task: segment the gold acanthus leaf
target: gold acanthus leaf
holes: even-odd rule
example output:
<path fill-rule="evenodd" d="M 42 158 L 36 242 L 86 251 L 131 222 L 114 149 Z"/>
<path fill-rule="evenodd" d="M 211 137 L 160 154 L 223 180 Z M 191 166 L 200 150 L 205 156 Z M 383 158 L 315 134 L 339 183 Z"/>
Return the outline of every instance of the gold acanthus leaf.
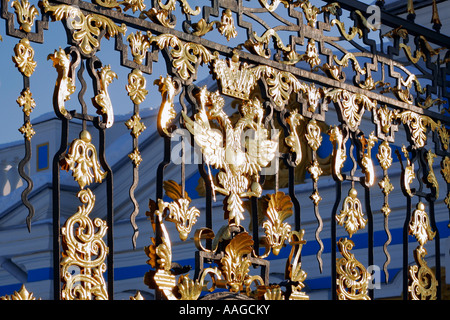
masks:
<path fill-rule="evenodd" d="M 291 231 L 291 227 L 285 220 L 293 214 L 293 210 L 292 209 L 293 205 L 290 197 L 283 192 L 279 192 L 267 196 L 268 206 L 265 214 L 268 219 L 262 223 L 265 230 L 266 239 L 272 248 L 275 255 L 278 255 L 285 242 L 289 237 Z"/>
<path fill-rule="evenodd" d="M 150 42 L 156 44 L 161 49 L 168 47 L 174 48 L 170 52 L 171 56 L 174 58 L 172 64 L 177 71 L 180 77 L 184 80 L 186 80 L 196 73 L 195 65 L 198 63 L 208 63 L 217 58 L 218 53 L 213 54 L 206 48 L 203 45 L 192 42 L 188 42 L 184 43 L 175 36 L 171 34 L 163 34 L 151 37 Z"/>
<path fill-rule="evenodd" d="M 225 256 L 221 260 L 222 270 L 227 280 L 227 282 L 230 287 L 230 291 L 234 292 L 238 292 L 241 290 L 248 273 L 251 262 L 247 255 L 251 253 L 253 249 L 253 242 L 252 238 L 248 233 L 244 232 L 235 236 L 225 248 Z"/>
<path fill-rule="evenodd" d="M 181 186 L 175 181 L 173 180 L 168 180 L 163 182 L 163 187 L 167 196 L 173 200 L 175 201 L 181 199 L 186 199 L 190 201 L 192 201 L 191 200 L 186 191 L 184 193 L 184 197 L 183 194 Z"/>
<path fill-rule="evenodd" d="M 19 291 L 15 291 L 14 294 L 11 295 L 7 295 L 0 297 L 0 300 L 36 300 L 36 299 L 31 291 L 30 293 L 25 287 L 25 285 L 22 285 L 21 289 Z"/>
<path fill-rule="evenodd" d="M 133 59 L 137 64 L 142 64 L 149 48 L 150 48 L 150 44 L 148 35 L 143 35 L 140 30 L 135 33 L 131 33 L 127 38 Z"/>
<path fill-rule="evenodd" d="M 336 215 L 336 219 L 339 225 L 345 225 L 345 228 L 348 233 L 350 237 L 357 231 L 364 228 L 368 220 L 363 217 L 364 213 L 362 211 L 362 205 L 360 201 L 357 197 L 357 193 L 356 189 L 352 188 L 349 191 L 348 196 L 345 198 L 339 215 Z"/>
<path fill-rule="evenodd" d="M 415 236 L 420 245 L 423 246 L 428 240 L 432 241 L 436 234 L 437 233 L 432 231 L 428 215 L 425 211 L 425 205 L 421 202 L 419 202 L 416 207 L 416 210 L 414 211 L 409 224 L 409 233 Z"/>
<path fill-rule="evenodd" d="M 11 3 L 11 7 L 14 7 L 17 18 L 20 25 L 20 29 L 26 32 L 30 32 L 32 27 L 34 24 L 35 17 L 40 13 L 34 5 L 30 6 L 29 0 L 21 0 L 19 1 L 14 1 Z"/>
<path fill-rule="evenodd" d="M 63 4 L 53 6 L 49 4 L 48 0 L 43 0 L 39 3 L 45 13 L 52 12 L 51 16 L 55 21 L 59 21 L 65 18 L 73 30 L 72 36 L 74 41 L 77 43 L 83 53 L 87 55 L 91 54 L 100 47 L 99 37 L 103 28 L 106 32 L 104 36 L 108 39 L 115 36 L 119 33 L 125 34 L 126 30 L 126 25 L 117 26 L 112 20 L 104 16 L 97 14 L 90 14 L 86 15 L 77 7 Z"/>
<path fill-rule="evenodd" d="M 101 166 L 97 158 L 97 151 L 95 147 L 91 142 L 92 138 L 89 132 L 83 129 L 80 134 L 80 138 L 73 140 L 68 152 L 62 162 L 61 167 L 62 170 L 72 170 L 72 175 L 79 185 L 81 189 L 90 184 L 94 181 L 100 183 L 106 176 L 106 172 L 101 171 Z"/>
<path fill-rule="evenodd" d="M 143 0 L 126 0 L 122 1 L 112 0 L 95 0 L 95 2 L 99 5 L 103 7 L 110 8 L 118 8 L 119 12 L 120 10 L 120 5 L 124 6 L 124 11 L 126 11 L 130 9 L 132 9 L 133 13 L 139 10 L 141 11 L 145 9 L 146 7 Z"/>

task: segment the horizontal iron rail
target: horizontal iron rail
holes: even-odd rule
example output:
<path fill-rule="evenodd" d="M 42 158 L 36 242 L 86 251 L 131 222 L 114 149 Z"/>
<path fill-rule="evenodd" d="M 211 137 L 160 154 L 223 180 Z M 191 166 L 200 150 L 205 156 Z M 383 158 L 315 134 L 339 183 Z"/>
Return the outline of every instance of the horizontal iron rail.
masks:
<path fill-rule="evenodd" d="M 344 89 L 352 93 L 358 93 L 366 95 L 369 98 L 376 101 L 381 104 L 385 104 L 389 106 L 410 111 L 430 117 L 436 120 L 440 120 L 442 123 L 450 125 L 450 120 L 448 116 L 412 105 L 384 95 L 364 89 L 358 87 L 348 83 L 343 83 L 311 71 L 305 70 L 300 68 L 264 58 L 257 55 L 246 52 L 240 52 L 240 59 L 252 63 L 268 65 L 280 70 L 289 72 L 303 80 L 327 86 L 330 86 Z M 233 53 L 233 48 L 183 32 L 165 27 L 154 23 L 150 21 L 128 15 L 114 10 L 103 8 L 93 4 L 82 1 L 73 3 L 72 1 L 63 0 L 57 2 L 73 5 L 77 5 L 84 11 L 94 13 L 101 14 L 115 21 L 137 29 L 151 31 L 160 34 L 169 33 L 174 35 L 183 41 L 194 42 L 202 45 L 209 49 L 217 51 L 221 54 L 231 56 Z M 363 6 L 358 6 L 354 8 L 365 10 L 367 5 Z M 430 29 L 423 28 L 429 32 L 433 33 Z M 346 4 L 345 8 L 352 8 Z M 399 22 L 406 21 L 400 18 Z M 357 1 L 351 1 L 352 3 Z"/>

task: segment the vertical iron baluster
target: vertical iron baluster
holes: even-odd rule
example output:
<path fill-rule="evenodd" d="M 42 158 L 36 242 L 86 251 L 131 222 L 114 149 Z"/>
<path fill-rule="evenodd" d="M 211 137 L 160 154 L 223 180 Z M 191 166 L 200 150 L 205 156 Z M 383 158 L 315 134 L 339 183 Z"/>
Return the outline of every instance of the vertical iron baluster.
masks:
<path fill-rule="evenodd" d="M 107 231 L 107 240 L 109 252 L 107 258 L 107 274 L 108 292 L 108 296 L 109 300 L 114 300 L 114 207 L 113 184 L 113 173 L 111 168 L 107 162 L 105 154 L 106 146 L 106 138 L 105 131 L 106 129 L 103 124 L 96 121 L 95 125 L 99 131 L 99 160 L 102 166 L 107 174 L 106 176 L 107 209 L 107 219 L 106 219 L 108 228 Z M 96 118 L 97 120 L 100 118 Z"/>
<path fill-rule="evenodd" d="M 300 204 L 295 194 L 295 167 L 291 165 L 288 165 L 289 171 L 289 194 L 291 198 L 291 200 L 294 206 L 295 227 L 295 230 L 300 230 L 301 226 L 300 205 Z"/>
<path fill-rule="evenodd" d="M 257 255 L 261 254 L 259 252 L 259 233 L 258 226 L 259 228 L 258 221 L 258 198 L 254 197 L 250 197 L 251 204 L 252 224 L 252 229 L 253 235 L 252 235 L 254 243 L 253 244 L 254 251 Z"/>
<path fill-rule="evenodd" d="M 365 187 L 365 196 L 366 212 L 368 219 L 368 265 L 373 267 L 374 263 L 374 241 L 373 220 L 373 216 L 371 208 L 370 199 L 370 189 L 369 187 Z M 374 297 L 374 292 L 373 287 L 369 287 L 369 296 L 372 301 Z M 372 274 L 371 274 L 373 277 L 374 272 L 372 269 Z"/>
<path fill-rule="evenodd" d="M 53 237 L 52 241 L 53 247 L 53 280 L 54 300 L 61 300 L 61 284 L 60 261 L 61 239 L 61 235 L 60 231 L 61 227 L 60 218 L 60 161 L 62 158 L 68 147 L 69 123 L 69 119 L 62 117 L 61 120 L 61 134 L 60 149 L 54 154 L 52 169 L 52 198 L 53 206 L 52 229 Z"/>
<path fill-rule="evenodd" d="M 200 174 L 204 181 L 205 187 L 205 227 L 211 229 L 212 229 L 212 195 L 213 181 L 210 180 L 208 172 L 205 169 L 205 165 L 203 157 L 202 158 L 202 163 L 198 165 L 198 167 Z M 212 248 L 212 240 L 207 238 L 206 243 L 206 248 L 209 250 L 213 249 Z"/>
<path fill-rule="evenodd" d="M 431 199 L 427 202 L 429 202 L 429 211 L 430 223 L 432 228 L 435 233 L 434 241 L 435 245 L 435 270 L 436 268 L 435 275 L 436 279 L 438 282 L 437 290 L 436 294 L 437 300 L 441 300 L 441 288 L 443 284 L 441 282 L 441 261 L 440 256 L 441 252 L 440 247 L 440 237 L 439 230 L 437 227 L 435 216 L 434 200 Z"/>
<path fill-rule="evenodd" d="M 29 162 L 32 156 L 31 140 L 25 137 L 24 139 L 25 147 L 25 154 L 23 159 L 19 162 L 18 166 L 18 170 L 19 174 L 27 183 L 26 187 L 21 194 L 21 198 L 22 202 L 28 210 L 28 215 L 26 218 L 27 227 L 29 232 L 31 232 L 31 220 L 33 217 L 35 212 L 34 208 L 30 202 L 28 196 L 33 188 L 33 182 L 31 178 L 25 171 L 25 167 Z M 23 75 L 23 90 L 30 89 L 30 79 L 27 75 Z M 30 117 L 28 113 L 28 115 L 24 112 L 23 118 L 24 124 L 30 122 Z"/>
<path fill-rule="evenodd" d="M 336 216 L 339 204 L 340 204 L 342 188 L 342 182 L 337 179 L 335 184 L 336 188 L 336 197 L 332 212 L 331 213 L 331 217 L 330 221 L 331 225 L 331 239 L 330 241 L 331 249 L 331 294 L 332 300 L 337 300 L 337 294 L 336 277 L 337 273 L 336 268 L 336 260 L 337 246 L 336 223 Z"/>
<path fill-rule="evenodd" d="M 164 142 L 164 155 L 163 159 L 158 166 L 157 170 L 156 183 L 156 204 L 159 199 L 163 199 L 164 193 L 163 183 L 164 181 L 164 172 L 165 168 L 169 165 L 170 161 L 171 149 L 171 139 L 167 136 L 163 136 Z M 155 223 L 155 247 L 162 243 L 161 239 L 162 235 L 162 231 L 159 223 Z M 155 291 L 155 300 L 163 300 L 163 294 L 160 289 L 156 288 Z"/>
<path fill-rule="evenodd" d="M 408 264 L 409 266 L 408 259 L 409 255 L 408 251 L 409 237 L 409 224 L 411 213 L 411 199 L 409 196 L 405 196 L 407 197 L 406 210 L 405 220 L 403 228 L 403 300 L 408 300 Z"/>

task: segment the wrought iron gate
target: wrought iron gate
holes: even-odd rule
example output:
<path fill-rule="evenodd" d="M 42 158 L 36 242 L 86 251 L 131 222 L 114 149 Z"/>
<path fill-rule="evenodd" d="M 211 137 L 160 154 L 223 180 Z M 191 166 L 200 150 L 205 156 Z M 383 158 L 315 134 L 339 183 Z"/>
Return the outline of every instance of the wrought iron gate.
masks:
<path fill-rule="evenodd" d="M 413 3 L 405 0 L 406 19 L 390 13 L 382 0 L 372 7 L 359 1 L 221 0 L 202 1 L 172 0 L 134 0 L 54 1 L 2 0 L 2 17 L 7 25 L 3 37 L 17 38 L 12 61 L 23 78 L 23 87 L 17 92 L 24 119 L 19 126 L 25 142 L 25 156 L 17 167 L 26 184 L 21 199 L 28 212 L 26 223 L 31 233 L 36 209 L 28 199 L 34 183 L 26 169 L 34 155 L 31 146 L 33 136 L 32 111 L 42 107 L 34 101 L 32 85 L 43 80 L 32 76 L 39 64 L 52 63 L 53 108 L 60 124 L 60 146 L 52 156 L 53 299 L 114 299 L 114 248 L 115 188 L 124 181 L 117 181 L 105 153 L 109 129 L 115 125 L 113 93 L 109 89 L 119 73 L 111 67 L 115 58 L 129 79 L 123 93 L 128 94 L 131 117 L 125 123 L 131 135 L 129 139 L 132 183 L 128 188 L 133 209 L 130 213 L 129 246 L 136 246 L 140 225 L 135 219 L 146 212 L 154 232 L 146 247 L 148 270 L 142 281 L 155 291 L 155 299 L 310 299 L 305 289 L 309 273 L 329 273 L 330 299 L 374 299 L 374 273 L 384 274 L 386 283 L 392 279 L 388 269 L 392 259 L 400 259 L 403 299 L 441 299 L 445 282 L 441 282 L 442 239 L 447 238 L 450 201 L 450 161 L 447 100 L 450 95 L 450 38 L 441 34 L 437 0 L 433 0 L 431 28 L 416 24 Z M 163 160 L 156 169 L 156 194 L 148 194 L 149 209 L 140 208 L 134 196 L 142 178 L 139 136 L 147 129 L 140 116 L 140 107 L 157 99 L 159 107 L 156 126 Z M 71 195 L 82 203 L 68 219 L 61 219 L 61 173 L 70 172 L 77 186 Z M 56 24 L 62 25 L 68 37 L 55 39 L 58 47 L 48 48 L 48 61 L 35 61 L 33 46 L 46 42 Z M 203 205 L 197 208 L 187 192 L 186 171 L 200 173 L 197 189 Z M 191 267 L 178 264 L 173 245 L 175 241 L 191 252 L 196 261 Z M 283 257 L 286 265 L 279 283 L 271 278 L 272 259 Z M 90 217 L 98 199 L 105 199 L 104 217 Z M 26 299 L 35 297 L 24 288 L 2 299 Z M 389 250 L 393 238 L 402 248 L 400 256 L 392 257 Z M 394 215 L 397 219 L 396 234 L 392 236 L 389 221 Z M 116 56 L 100 48 L 113 41 Z M 383 248 L 384 262 L 374 258 L 377 246 Z M 306 246 L 315 260 L 303 260 Z M 85 99 L 86 92 L 92 93 L 92 100 Z M 393 200 L 392 190 L 401 190 Z"/>

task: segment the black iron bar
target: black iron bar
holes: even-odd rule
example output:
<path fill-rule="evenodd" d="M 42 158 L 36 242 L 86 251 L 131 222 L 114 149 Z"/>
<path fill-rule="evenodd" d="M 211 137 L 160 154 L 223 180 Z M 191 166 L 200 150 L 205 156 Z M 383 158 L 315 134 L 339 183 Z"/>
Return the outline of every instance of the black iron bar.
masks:
<path fill-rule="evenodd" d="M 435 202 L 430 198 L 429 203 L 430 210 L 429 208 L 430 224 L 432 229 L 435 233 L 434 241 L 435 249 L 435 276 L 438 283 L 436 294 L 437 300 L 441 300 L 442 285 L 441 280 L 441 256 L 440 241 L 440 237 L 439 230 L 436 223 L 435 214 Z"/>
<path fill-rule="evenodd" d="M 408 300 L 408 289 L 409 279 L 408 275 L 409 263 L 408 259 L 409 257 L 409 225 L 411 213 L 411 197 L 407 196 L 405 221 L 403 228 L 403 300 Z"/>
<path fill-rule="evenodd" d="M 106 147 L 106 129 L 102 123 L 99 124 L 99 117 L 94 124 L 99 131 L 99 159 L 102 166 L 107 173 L 106 178 L 107 211 L 107 243 L 109 251 L 107 257 L 107 266 L 108 300 L 114 300 L 114 254 L 115 256 L 114 247 L 114 197 L 113 172 L 107 161 L 105 153 Z"/>
<path fill-rule="evenodd" d="M 61 239 L 60 226 L 61 228 L 60 219 L 60 161 L 68 146 L 69 120 L 65 118 L 61 118 L 61 135 L 60 148 L 54 155 L 52 167 L 52 208 L 53 212 L 52 217 L 52 240 L 53 272 L 53 292 L 54 300 L 61 300 L 61 280 L 60 261 Z"/>
<path fill-rule="evenodd" d="M 337 247 L 336 219 L 336 215 L 341 198 L 342 186 L 341 181 L 336 181 L 335 188 L 336 186 L 336 197 L 330 219 L 331 227 L 331 237 L 330 241 L 331 251 L 331 259 L 330 263 L 331 267 L 331 296 L 332 300 L 337 300 L 337 293 L 336 288 L 337 290 L 336 281 L 337 276 L 336 265 Z"/>
<path fill-rule="evenodd" d="M 373 221 L 373 217 L 370 200 L 370 190 L 369 186 L 364 188 L 365 192 L 365 200 L 366 212 L 368 219 L 368 266 L 374 266 L 374 238 Z M 373 300 L 374 296 L 374 290 L 372 285 L 373 285 L 374 280 L 372 277 L 371 285 L 368 291 L 370 299 Z M 373 276 L 375 271 L 371 269 L 371 275 Z"/>

